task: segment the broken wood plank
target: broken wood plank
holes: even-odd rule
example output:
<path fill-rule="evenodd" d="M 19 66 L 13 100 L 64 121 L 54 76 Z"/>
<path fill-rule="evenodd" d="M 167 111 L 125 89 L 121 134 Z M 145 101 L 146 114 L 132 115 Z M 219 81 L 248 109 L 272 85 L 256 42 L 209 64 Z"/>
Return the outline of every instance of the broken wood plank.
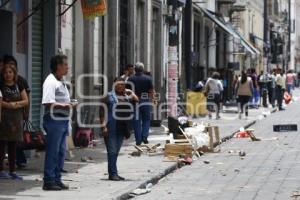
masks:
<path fill-rule="evenodd" d="M 200 157 L 200 155 L 198 151 L 192 144 L 192 142 L 183 129 L 179 126 L 180 131 L 181 131 L 186 138 L 193 148 L 194 149 L 194 153 L 199 157 Z"/>
<path fill-rule="evenodd" d="M 139 146 L 135 145 L 133 146 L 139 151 L 143 153 L 144 153 L 143 148 L 142 150 Z"/>

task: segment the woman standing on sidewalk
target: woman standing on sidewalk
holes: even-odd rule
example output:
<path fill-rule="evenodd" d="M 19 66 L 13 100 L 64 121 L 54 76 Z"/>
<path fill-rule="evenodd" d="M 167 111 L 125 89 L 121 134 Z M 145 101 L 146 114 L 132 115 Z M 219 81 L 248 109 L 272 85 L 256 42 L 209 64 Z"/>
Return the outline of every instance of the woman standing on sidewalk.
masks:
<path fill-rule="evenodd" d="M 207 98 L 207 107 L 209 114 L 209 118 L 212 118 L 212 114 L 211 114 L 215 109 L 216 115 L 216 119 L 219 119 L 220 117 L 219 115 L 220 109 L 221 95 L 223 91 L 223 87 L 222 82 L 218 79 L 220 79 L 220 75 L 218 72 L 214 72 L 211 78 L 208 79 L 205 86 L 205 94 Z"/>
<path fill-rule="evenodd" d="M 1 120 L 0 127 L 0 178 L 10 178 L 20 180 L 23 178 L 16 174 L 15 170 L 16 156 L 17 143 L 22 142 L 23 138 L 23 113 L 24 107 L 28 106 L 28 98 L 24 87 L 17 82 L 18 76 L 16 68 L 8 64 L 3 67 L 1 75 L 3 81 L 1 85 L 1 89 L 3 97 L 2 106 Z M 3 170 L 3 163 L 5 155 L 5 149 L 6 145 L 8 150 L 9 170 L 9 174 L 6 174 Z"/>
<path fill-rule="evenodd" d="M 236 86 L 236 93 L 238 97 L 239 116 L 240 119 L 245 109 L 245 116 L 248 117 L 248 107 L 249 101 L 253 94 L 254 89 L 253 87 L 253 83 L 251 77 L 248 77 L 246 73 L 243 71 L 241 76 L 238 80 Z"/>
<path fill-rule="evenodd" d="M 122 177 L 118 175 L 117 164 L 118 155 L 122 145 L 124 138 L 130 138 L 130 128 L 129 124 L 132 119 L 133 115 L 133 109 L 132 102 L 138 102 L 138 97 L 130 90 L 125 88 L 125 80 L 119 77 L 115 82 L 113 91 L 109 92 L 107 96 L 103 101 L 103 102 L 106 107 L 106 109 L 102 106 L 100 109 L 100 122 L 103 127 L 102 132 L 104 139 L 107 151 L 108 171 L 109 176 L 109 180 L 115 181 L 119 181 L 126 180 Z"/>

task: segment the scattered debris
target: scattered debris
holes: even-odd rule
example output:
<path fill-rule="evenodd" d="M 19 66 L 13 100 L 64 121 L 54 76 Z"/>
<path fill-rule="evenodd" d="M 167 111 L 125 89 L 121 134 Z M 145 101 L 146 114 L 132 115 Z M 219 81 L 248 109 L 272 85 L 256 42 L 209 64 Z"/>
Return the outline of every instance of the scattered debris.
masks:
<path fill-rule="evenodd" d="M 152 183 L 148 183 L 144 189 L 140 188 L 134 190 L 129 194 L 134 197 L 137 196 L 145 194 L 151 192 L 151 187 L 152 189 L 153 185 Z"/>
<path fill-rule="evenodd" d="M 154 145 L 150 145 L 146 144 L 138 146 L 137 145 L 133 146 L 142 154 L 148 154 L 150 156 L 161 155 L 164 153 L 160 152 L 159 153 L 159 148 L 161 145 L 162 144 L 158 143 Z M 139 156 L 141 155 L 137 155 L 135 156 Z"/>
<path fill-rule="evenodd" d="M 183 158 L 179 158 L 178 161 L 188 165 L 192 164 L 193 160 L 191 157 L 187 156 Z"/>
<path fill-rule="evenodd" d="M 240 171 L 240 169 L 236 169 L 238 168 L 234 169 L 234 172 L 239 173 Z"/>
<path fill-rule="evenodd" d="M 87 160 L 87 157 L 81 157 L 81 162 L 87 162 L 88 158 Z"/>
<path fill-rule="evenodd" d="M 236 152 L 237 151 L 231 150 L 229 150 L 228 153 L 231 154 Z"/>
<path fill-rule="evenodd" d="M 300 193 L 298 191 L 294 191 L 292 195 L 289 197 L 293 198 L 297 198 L 300 197 Z"/>
<path fill-rule="evenodd" d="M 141 189 L 140 188 L 133 190 L 130 194 L 130 195 L 135 196 L 143 195 L 144 194 L 151 192 L 146 190 L 147 189 Z"/>
<path fill-rule="evenodd" d="M 134 146 L 139 152 L 144 153 L 143 149 L 140 148 L 140 146 L 134 145 Z"/>
<path fill-rule="evenodd" d="M 206 164 L 210 164 L 210 161 L 209 160 L 205 160 L 204 163 Z"/>
<path fill-rule="evenodd" d="M 94 159 L 92 157 L 88 157 L 88 161 L 89 160 L 93 161 Z"/>
<path fill-rule="evenodd" d="M 246 130 L 241 128 L 239 132 L 235 134 L 235 136 L 233 137 L 238 138 L 249 138 L 253 141 L 260 141 L 262 140 L 258 138 L 253 134 L 254 130 L 255 129 L 246 129 Z"/>
<path fill-rule="evenodd" d="M 239 154 L 239 156 L 244 157 L 246 156 L 246 152 L 244 151 L 240 151 Z"/>
<path fill-rule="evenodd" d="M 134 157 L 140 157 L 141 156 L 141 152 L 139 151 L 133 151 L 133 152 L 128 155 L 130 155 Z"/>

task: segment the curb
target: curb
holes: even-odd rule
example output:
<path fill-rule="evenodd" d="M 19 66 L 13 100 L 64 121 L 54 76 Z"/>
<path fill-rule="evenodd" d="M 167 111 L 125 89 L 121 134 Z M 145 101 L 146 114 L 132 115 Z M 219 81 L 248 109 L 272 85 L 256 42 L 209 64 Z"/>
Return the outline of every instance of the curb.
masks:
<path fill-rule="evenodd" d="M 141 189 L 146 188 L 147 184 L 151 183 L 154 185 L 155 185 L 163 178 L 182 167 L 179 163 L 175 163 L 175 164 L 169 167 L 162 172 L 155 176 L 151 177 L 147 180 L 142 183 L 137 187 L 123 194 L 116 198 L 118 200 L 125 200 L 129 199 L 134 198 L 130 193 L 135 189 L 139 188 Z M 222 138 L 220 143 L 215 143 L 214 146 L 217 146 L 233 138 L 236 133 L 240 131 L 238 130 L 228 136 L 226 136 Z M 246 129 L 254 125 L 258 120 L 259 119 L 255 119 L 244 126 L 245 130 Z M 275 113 L 277 111 L 276 107 L 275 109 L 271 110 L 271 113 Z"/>
<path fill-rule="evenodd" d="M 133 189 L 123 194 L 116 198 L 118 200 L 125 200 L 129 199 L 134 198 L 130 193 L 135 189 L 140 188 L 146 188 L 147 184 L 152 183 L 154 185 L 156 185 L 159 181 L 160 180 L 166 176 L 180 168 L 181 168 L 181 165 L 178 163 L 176 163 L 166 169 L 162 172 L 157 175 L 152 177 L 148 180 L 145 181 L 136 188 Z"/>
<path fill-rule="evenodd" d="M 232 139 L 236 133 L 237 133 L 241 130 L 236 130 L 238 131 L 233 132 L 231 135 L 223 137 L 222 139 L 221 137 L 221 143 L 223 143 L 227 141 L 228 140 Z M 257 119 L 254 120 L 245 125 L 243 128 L 246 129 L 254 125 L 259 120 Z M 277 110 L 276 108 L 275 108 L 273 108 L 270 113 L 272 114 L 278 111 Z M 217 142 L 218 143 L 214 143 L 214 145 L 215 147 L 221 144 Z M 265 118 L 267 118 L 266 116 Z"/>

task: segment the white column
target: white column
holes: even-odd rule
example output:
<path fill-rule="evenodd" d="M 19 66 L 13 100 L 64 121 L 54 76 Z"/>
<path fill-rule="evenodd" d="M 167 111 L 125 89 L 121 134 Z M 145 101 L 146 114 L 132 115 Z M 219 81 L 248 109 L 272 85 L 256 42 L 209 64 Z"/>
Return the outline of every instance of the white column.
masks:
<path fill-rule="evenodd" d="M 294 27 L 295 19 L 295 0 L 291 0 L 291 38 L 290 53 L 291 51 L 290 56 L 290 64 L 289 69 L 290 69 L 294 70 L 295 68 L 295 57 L 296 43 L 295 45 L 296 40 L 295 25 Z"/>

